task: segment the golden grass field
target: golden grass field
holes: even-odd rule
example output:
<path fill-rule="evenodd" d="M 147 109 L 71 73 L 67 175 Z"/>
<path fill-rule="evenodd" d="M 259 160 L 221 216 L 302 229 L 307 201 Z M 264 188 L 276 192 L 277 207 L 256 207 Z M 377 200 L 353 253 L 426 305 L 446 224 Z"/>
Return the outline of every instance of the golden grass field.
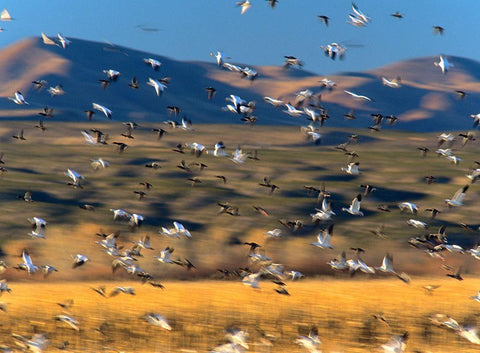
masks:
<path fill-rule="evenodd" d="M 105 299 L 90 289 L 103 283 L 97 282 L 35 283 L 16 283 L 11 285 L 12 292 L 1 297 L 8 310 L 2 314 L 0 330 L 3 344 L 11 345 L 10 333 L 20 333 L 27 336 L 35 332 L 46 333 L 49 339 L 48 352 L 55 352 L 64 341 L 70 342 L 67 351 L 80 352 L 124 351 L 130 352 L 206 352 L 224 342 L 225 328 L 234 327 L 248 331 L 250 352 L 302 352 L 302 348 L 294 343 L 298 335 L 307 335 L 311 326 L 318 326 L 323 352 L 375 352 L 395 334 L 410 333 L 406 352 L 477 352 L 478 347 L 444 328 L 437 327 L 427 318 L 436 313 L 448 314 L 462 325 L 479 323 L 479 303 L 468 298 L 480 288 L 480 281 L 472 276 L 461 282 L 446 278 L 415 278 L 407 285 L 395 279 L 382 279 L 374 280 L 317 278 L 287 283 L 290 296 L 279 295 L 273 290 L 274 285 L 265 281 L 258 290 L 244 286 L 238 281 L 212 281 L 208 280 L 187 282 L 168 281 L 163 290 L 133 282 L 105 283 L 108 291 L 117 285 L 134 286 L 136 296 L 121 295 Z M 74 305 L 67 311 L 81 323 L 79 332 L 53 319 L 63 311 L 57 304 L 67 299 L 73 299 Z M 172 327 L 172 332 L 150 325 L 140 318 L 148 312 L 156 312 L 166 317 Z M 262 343 L 259 329 L 276 337 L 271 348 Z M 422 287 L 428 284 L 441 285 L 429 296 Z M 374 319 L 372 315 L 383 315 L 389 326 Z M 98 331 L 101 326 L 104 334 Z"/>

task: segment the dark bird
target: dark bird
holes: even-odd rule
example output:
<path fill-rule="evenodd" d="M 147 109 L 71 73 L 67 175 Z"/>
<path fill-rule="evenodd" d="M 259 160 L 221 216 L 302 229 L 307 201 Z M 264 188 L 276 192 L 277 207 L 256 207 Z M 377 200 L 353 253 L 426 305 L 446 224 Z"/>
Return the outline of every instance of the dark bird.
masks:
<path fill-rule="evenodd" d="M 439 26 L 434 26 L 432 27 L 433 31 L 434 34 L 438 34 L 442 35 L 444 34 L 444 30 L 445 30 L 443 27 Z"/>
<path fill-rule="evenodd" d="M 147 194 L 143 191 L 139 191 L 136 190 L 132 192 L 135 193 L 138 197 L 139 200 L 143 200 L 146 195 Z"/>
<path fill-rule="evenodd" d="M 53 117 L 53 108 L 48 108 L 50 107 L 45 106 L 42 111 L 38 113 L 40 115 L 44 117 L 54 118 Z"/>
<path fill-rule="evenodd" d="M 103 297 L 106 297 L 106 287 L 104 286 L 100 286 L 95 288 L 93 287 L 91 287 L 91 289 Z"/>
<path fill-rule="evenodd" d="M 139 185 L 141 185 L 145 188 L 143 189 L 149 190 L 154 187 L 153 186 L 153 185 L 148 182 L 144 181 L 145 182 L 140 182 Z"/>
<path fill-rule="evenodd" d="M 89 121 L 91 121 L 93 116 L 97 113 L 96 112 L 92 110 L 86 110 L 84 111 L 86 114 L 86 116 Z"/>
<path fill-rule="evenodd" d="M 459 90 L 455 90 L 456 96 L 458 99 L 462 100 L 466 98 L 467 94 L 465 91 Z"/>
<path fill-rule="evenodd" d="M 354 109 L 351 109 L 349 112 L 343 115 L 345 118 L 351 120 L 356 119 L 356 116 L 354 114 Z"/>
<path fill-rule="evenodd" d="M 186 164 L 185 160 L 182 160 L 178 166 L 177 164 L 177 168 L 178 168 L 185 171 L 186 172 L 191 173 L 192 171 L 189 166 L 189 165 Z"/>
<path fill-rule="evenodd" d="M 176 147 L 177 148 L 172 149 L 172 151 L 184 154 L 186 152 L 184 151 L 185 147 L 181 144 L 177 144 Z"/>
<path fill-rule="evenodd" d="M 264 183 L 259 183 L 259 185 L 265 187 L 270 188 L 270 194 L 272 194 L 275 190 L 280 188 L 276 185 L 271 183 L 271 178 L 269 177 L 264 177 L 263 182 Z"/>
<path fill-rule="evenodd" d="M 279 0 L 265 0 L 268 1 L 269 5 L 272 9 L 274 9 L 278 1 Z"/>
<path fill-rule="evenodd" d="M 431 214 L 431 219 L 435 219 L 436 215 L 442 212 L 435 208 L 428 208 L 424 210 L 427 212 L 430 212 Z"/>
<path fill-rule="evenodd" d="M 192 187 L 200 183 L 202 183 L 202 181 L 197 177 L 191 177 L 187 179 L 187 180 L 191 182 Z"/>
<path fill-rule="evenodd" d="M 228 203 L 226 203 L 218 202 L 217 205 L 220 206 L 220 210 L 216 213 L 219 214 L 228 214 L 234 216 L 239 216 L 239 208 Z"/>
<path fill-rule="evenodd" d="M 426 176 L 424 177 L 427 184 L 431 184 L 435 182 L 436 178 L 437 177 L 431 176 Z"/>
<path fill-rule="evenodd" d="M 99 79 L 98 81 L 100 82 L 101 86 L 104 90 L 108 88 L 108 87 L 111 83 L 112 81 L 109 79 Z"/>
<path fill-rule="evenodd" d="M 456 279 L 460 281 L 464 279 L 462 278 L 461 273 L 461 267 L 459 267 L 455 273 L 450 273 L 446 274 L 446 276 Z"/>
<path fill-rule="evenodd" d="M 153 169 L 157 169 L 161 168 L 160 162 L 154 162 L 156 161 L 145 164 L 145 167 Z"/>
<path fill-rule="evenodd" d="M 422 147 L 417 147 L 417 151 L 418 149 L 421 153 L 422 157 L 426 157 L 427 153 L 430 151 L 428 147 L 424 147 L 424 146 Z"/>
<path fill-rule="evenodd" d="M 227 178 L 225 176 L 221 175 L 216 175 L 215 177 L 221 180 L 222 180 L 223 184 L 226 184 L 227 182 Z"/>
<path fill-rule="evenodd" d="M 286 286 L 279 285 L 275 290 L 278 294 L 290 296 L 290 294 L 285 287 Z"/>
<path fill-rule="evenodd" d="M 376 187 L 372 185 L 367 184 L 365 185 L 361 184 L 363 185 L 360 185 L 360 187 L 364 188 L 364 195 L 367 196 L 371 194 L 372 192 L 376 190 Z"/>
<path fill-rule="evenodd" d="M 130 88 L 135 89 L 139 89 L 140 87 L 138 82 L 135 76 L 132 77 L 134 78 L 132 78 L 130 83 L 128 85 Z"/>
<path fill-rule="evenodd" d="M 211 100 L 213 99 L 215 95 L 217 90 L 215 88 L 211 87 L 205 87 L 206 92 L 207 90 L 208 95 L 208 99 Z"/>
<path fill-rule="evenodd" d="M 47 129 L 44 125 L 44 124 L 43 120 L 39 120 L 38 124 L 34 126 L 37 128 L 41 130 L 41 131 L 45 131 Z"/>
<path fill-rule="evenodd" d="M 317 17 L 320 21 L 324 22 L 327 27 L 328 27 L 330 18 L 328 16 L 324 15 L 318 15 Z"/>
<path fill-rule="evenodd" d="M 251 151 L 253 152 L 248 152 L 248 154 L 247 158 L 252 160 L 256 160 L 256 161 L 260 160 L 258 156 L 258 150 L 254 149 L 256 150 Z"/>
<path fill-rule="evenodd" d="M 132 129 L 129 127 L 127 127 L 127 130 L 123 133 L 121 133 L 121 136 L 126 137 L 124 138 L 134 139 L 134 136 L 132 134 Z"/>
<path fill-rule="evenodd" d="M 391 14 L 391 16 L 399 19 L 401 19 L 405 16 L 403 14 L 397 11 L 395 13 Z"/>
<path fill-rule="evenodd" d="M 2 151 L 0 154 L 0 164 L 5 164 L 5 162 L 3 160 L 4 154 Z"/>
<path fill-rule="evenodd" d="M 95 206 L 94 206 L 90 204 L 82 204 L 78 206 L 81 207 L 79 208 L 90 211 L 95 211 Z"/>
<path fill-rule="evenodd" d="M 157 139 L 160 140 L 163 136 L 164 135 L 169 133 L 165 130 L 160 128 L 155 128 L 150 131 L 158 133 L 157 134 Z"/>
<path fill-rule="evenodd" d="M 35 88 L 36 89 L 40 90 L 40 91 L 44 89 L 48 84 L 49 83 L 45 80 L 34 80 L 32 82 Z"/>
<path fill-rule="evenodd" d="M 123 153 L 124 151 L 128 146 L 127 144 L 120 142 L 113 142 L 114 145 L 115 143 L 118 147 L 118 151 L 119 153 Z"/>
<path fill-rule="evenodd" d="M 269 212 L 262 207 L 258 206 L 252 206 L 256 212 L 266 217 L 270 216 Z"/>
<path fill-rule="evenodd" d="M 189 259 L 185 258 L 186 259 L 181 259 L 173 260 L 173 264 L 174 263 L 178 265 L 186 268 L 188 272 L 189 271 L 195 269 L 195 270 L 197 269 L 196 267 Z"/>
<path fill-rule="evenodd" d="M 167 106 L 167 111 L 168 109 L 169 114 L 174 114 L 175 117 L 179 117 L 178 116 L 181 111 L 181 109 L 177 106 Z"/>
<path fill-rule="evenodd" d="M 12 137 L 19 140 L 26 140 L 26 138 L 24 138 L 24 131 L 22 128 L 17 135 L 13 135 Z"/>
<path fill-rule="evenodd" d="M 257 243 L 253 242 L 244 242 L 245 245 L 249 245 L 250 246 L 249 253 L 251 253 L 255 252 L 256 249 L 261 247 L 262 246 Z"/>

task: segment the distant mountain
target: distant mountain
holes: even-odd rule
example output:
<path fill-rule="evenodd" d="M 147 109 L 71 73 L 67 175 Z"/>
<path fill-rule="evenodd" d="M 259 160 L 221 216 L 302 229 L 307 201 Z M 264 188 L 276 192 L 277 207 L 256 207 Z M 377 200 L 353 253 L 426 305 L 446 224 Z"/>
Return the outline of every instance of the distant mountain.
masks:
<path fill-rule="evenodd" d="M 140 121 L 160 122 L 173 117 L 168 115 L 166 106 L 179 106 L 183 113 L 195 123 L 235 123 L 240 121 L 240 116 L 222 110 L 226 99 L 231 93 L 257 103 L 256 115 L 260 124 L 303 125 L 307 123 L 306 118 L 293 118 L 282 112 L 283 108 L 276 108 L 263 102 L 263 96 L 279 97 L 286 101 L 293 101 L 297 92 L 307 89 L 319 94 L 321 76 L 301 70 L 278 67 L 255 67 L 260 76 L 253 82 L 242 78 L 240 74 L 223 70 L 213 62 L 190 62 L 174 60 L 164 56 L 96 42 L 74 39 L 66 49 L 45 45 L 40 38 L 29 38 L 16 43 L 0 51 L 0 98 L 0 119 L 35 118 L 44 106 L 53 107 L 56 112 L 54 119 L 73 121 L 86 119 L 84 111 L 92 108 L 92 101 L 104 105 L 113 110 L 113 120 L 123 121 L 133 119 Z M 321 90 L 323 106 L 328 110 L 330 117 L 326 126 L 339 126 L 366 127 L 372 124 L 370 113 L 393 114 L 399 118 L 398 128 L 420 131 L 458 130 L 471 128 L 472 122 L 468 115 L 480 112 L 480 107 L 476 102 L 480 97 L 480 63 L 465 58 L 453 57 L 448 58 L 455 66 L 445 75 L 432 63 L 439 58 L 429 57 L 403 61 L 363 73 L 347 72 L 328 77 L 338 84 L 333 91 Z M 152 87 L 145 85 L 149 78 L 171 77 L 171 82 L 161 98 L 156 96 Z M 67 94 L 60 96 L 52 96 L 44 90 L 35 89 L 32 80 L 47 80 L 50 86 L 62 85 Z M 120 78 L 106 89 L 102 88 L 99 80 L 106 77 L 102 70 L 114 69 L 121 72 Z M 6 99 L 19 89 L 31 105 L 19 106 Z M 402 88 L 394 89 L 382 85 L 381 76 L 389 78 L 401 77 Z M 373 98 L 371 102 L 356 102 L 343 91 L 347 90 Z M 142 62 L 149 56 L 163 63 L 158 73 Z M 205 88 L 210 85 L 217 89 L 217 96 L 209 102 Z M 127 86 L 133 76 L 140 82 L 140 89 L 134 90 Z M 356 120 L 345 120 L 342 115 L 355 108 Z M 457 99 L 454 90 L 464 90 L 468 94 L 465 100 Z M 94 119 L 105 119 L 99 112 Z"/>

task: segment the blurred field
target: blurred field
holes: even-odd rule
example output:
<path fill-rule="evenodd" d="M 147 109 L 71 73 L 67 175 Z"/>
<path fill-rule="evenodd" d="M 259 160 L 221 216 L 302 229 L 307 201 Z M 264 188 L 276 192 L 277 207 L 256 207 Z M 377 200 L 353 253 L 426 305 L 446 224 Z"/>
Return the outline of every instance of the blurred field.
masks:
<path fill-rule="evenodd" d="M 23 248 L 29 248 L 35 263 L 53 265 L 61 270 L 48 280 L 83 279 L 112 279 L 122 277 L 121 273 L 112 278 L 110 269 L 111 257 L 103 253 L 96 243 L 99 239 L 95 232 L 120 230 L 119 244 L 128 247 L 146 233 L 150 235 L 155 252 L 145 252 L 140 265 L 153 275 L 182 278 L 209 277 L 219 268 L 233 268 L 246 265 L 247 248 L 241 244 L 245 241 L 255 241 L 263 245 L 267 255 L 286 266 L 310 274 L 331 273 L 325 263 L 342 251 L 354 246 L 367 249 L 364 260 L 378 265 L 387 249 L 394 254 L 397 270 L 413 274 L 442 274 L 437 261 L 408 246 L 408 238 L 429 232 L 408 227 L 405 222 L 413 215 L 399 214 L 397 202 L 408 201 L 419 204 L 420 211 L 416 218 L 428 223 L 432 232 L 445 223 L 450 240 L 465 247 L 472 247 L 479 238 L 478 233 L 465 232 L 458 223 L 476 223 L 478 192 L 474 184 L 468 191 L 464 207 L 448 210 L 442 203 L 469 180 L 464 176 L 477 158 L 477 145 L 467 144 L 463 149 L 457 141 L 456 152 L 463 160 L 458 166 L 434 155 L 436 134 L 417 134 L 388 130 L 377 133 L 324 128 L 322 145 L 316 146 L 305 140 L 298 128 L 230 125 L 196 125 L 194 131 L 168 130 L 169 134 L 159 141 L 150 129 L 165 124 L 147 125 L 134 130 L 135 139 L 130 140 L 120 136 L 125 127 L 119 123 L 59 123 L 52 120 L 46 122 L 47 130 L 43 132 L 33 128 L 31 122 L 16 122 L 0 129 L 0 141 L 7 171 L 0 176 L 1 195 L 0 244 L 4 259 L 10 264 L 16 264 Z M 318 206 L 315 195 L 309 195 L 304 186 L 320 187 L 323 181 L 332 195 L 335 228 L 333 242 L 334 250 L 320 250 L 309 245 L 323 225 L 313 225 L 309 214 Z M 224 142 L 230 154 L 239 145 L 247 152 L 258 151 L 259 160 L 248 160 L 240 166 L 227 159 L 206 155 L 197 158 L 187 152 L 182 155 L 171 150 L 179 143 L 200 142 L 210 150 L 219 139 Z M 347 164 L 347 155 L 333 147 L 345 141 L 351 132 L 359 133 L 361 143 L 348 147 L 360 155 L 360 176 L 347 176 L 339 169 Z M 187 273 L 182 268 L 168 269 L 158 264 L 152 256 L 168 245 L 176 248 L 173 256 L 188 258 L 197 265 L 198 271 Z M 359 184 L 374 184 L 378 190 L 363 199 L 362 207 L 365 217 L 353 217 L 341 211 L 362 189 Z M 124 222 L 114 222 L 110 208 L 119 208 L 146 216 L 144 226 L 132 233 Z M 108 133 L 110 145 L 90 146 L 84 142 L 79 131 L 93 127 Z M 171 239 L 159 234 L 160 226 L 171 227 L 174 220 L 182 222 L 192 233 L 192 239 Z M 27 234 L 31 229 L 26 219 L 35 215 L 47 220 L 46 240 L 31 239 Z M 455 266 L 461 264 L 464 272 L 475 272 L 478 266 L 472 257 L 447 254 L 447 259 Z M 70 167 L 86 177 L 84 189 L 73 189 L 66 185 L 67 179 L 63 173 Z M 92 259 L 88 266 L 74 271 L 70 269 L 71 256 L 76 253 L 83 253 Z M 217 202 L 227 202 L 240 208 L 240 216 L 219 215 Z M 104 170 L 94 171 L 89 165 L 90 159 L 100 157 L 108 160 L 112 166 Z M 182 159 L 188 163 L 201 162 L 209 166 L 202 171 L 193 165 L 191 174 L 176 168 Z M 278 220 L 303 220 L 304 228 L 294 232 L 283 227 Z M 140 201 L 133 191 L 142 189 L 140 181 L 148 181 L 155 187 Z M 281 228 L 285 236 L 280 240 L 267 241 L 263 233 L 274 228 Z M 266 189 L 258 185 L 266 175 L 281 188 L 272 194 Z M 369 232 L 384 223 L 388 239 L 379 239 Z M 28 190 L 32 191 L 34 203 L 26 203 L 16 197 Z M 442 210 L 435 220 L 429 220 L 429 213 L 422 211 L 430 206 Z M 112 141 L 126 142 L 129 146 L 124 153 L 119 154 Z M 16 141 L 10 137 L 23 127 L 27 141 Z M 4 275 L 9 279 L 23 279 L 25 275 L 9 269 Z M 426 158 L 421 158 L 417 146 L 429 146 L 432 151 Z M 81 210 L 78 205 L 89 202 L 97 207 L 95 212 Z M 269 218 L 254 212 L 253 205 L 264 207 L 270 214 Z M 377 211 L 378 204 L 389 204 L 393 212 L 388 213 Z M 162 168 L 152 169 L 144 166 L 153 161 L 159 161 Z M 438 179 L 428 186 L 423 179 L 432 174 Z M 202 182 L 192 187 L 188 178 L 197 176 Z M 225 185 L 217 177 L 224 174 L 228 181 Z"/>
<path fill-rule="evenodd" d="M 479 349 L 453 332 L 433 325 L 428 318 L 434 314 L 441 313 L 449 315 L 463 325 L 475 325 L 479 323 L 478 310 L 480 304 L 468 298 L 479 290 L 480 282 L 473 277 L 468 277 L 462 282 L 436 277 L 429 279 L 414 278 L 409 286 L 397 280 L 317 279 L 289 282 L 288 287 L 291 296 L 282 296 L 273 291 L 274 285 L 267 282 L 261 283 L 261 290 L 250 289 L 237 282 L 214 281 L 168 282 L 163 290 L 133 282 L 119 282 L 114 285 L 132 285 L 136 291 L 136 296 L 121 295 L 111 298 L 103 298 L 89 288 L 99 286 L 100 282 L 74 282 L 58 284 L 36 283 L 35 285 L 23 283 L 12 284 L 12 293 L 3 295 L 0 300 L 7 305 L 7 311 L 0 314 L 2 318 L 0 329 L 3 344 L 12 345 L 11 332 L 29 336 L 35 332 L 46 333 L 49 338 L 49 351 L 54 352 L 65 341 L 70 342 L 67 351 L 80 352 L 88 351 L 161 352 L 205 352 L 224 342 L 225 328 L 233 327 L 248 331 L 250 352 L 301 352 L 302 348 L 294 343 L 298 335 L 307 335 L 311 326 L 318 326 L 323 352 L 375 352 L 394 335 L 408 331 L 410 335 L 406 352 L 475 352 Z M 76 331 L 64 324 L 54 320 L 54 316 L 64 312 L 56 303 L 62 303 L 67 299 L 73 299 L 74 304 L 67 312 L 79 321 L 80 331 Z M 148 324 L 141 317 L 152 311 L 166 317 L 173 328 L 170 332 Z M 271 348 L 261 343 L 261 331 L 276 337 Z M 432 295 L 427 295 L 422 287 L 428 284 L 441 285 Z M 374 319 L 372 315 L 383 315 L 388 325 Z M 113 284 L 107 283 L 107 293 L 113 288 Z"/>

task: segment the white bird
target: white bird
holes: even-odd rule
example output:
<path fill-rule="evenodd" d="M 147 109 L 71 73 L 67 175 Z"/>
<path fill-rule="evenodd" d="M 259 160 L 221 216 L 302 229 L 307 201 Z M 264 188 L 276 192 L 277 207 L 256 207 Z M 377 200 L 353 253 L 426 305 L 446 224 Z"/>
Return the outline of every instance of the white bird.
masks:
<path fill-rule="evenodd" d="M 418 207 L 417 205 L 410 202 L 401 202 L 403 203 L 399 203 L 398 206 L 400 208 L 400 212 L 402 213 L 406 211 L 408 211 L 413 214 L 416 214 L 418 211 Z"/>
<path fill-rule="evenodd" d="M 47 89 L 47 92 L 51 94 L 51 96 L 56 96 L 63 95 L 67 92 L 65 92 L 62 85 L 58 85 L 54 87 L 52 86 Z"/>
<path fill-rule="evenodd" d="M 407 222 L 407 224 L 413 227 L 418 228 L 428 228 L 428 225 L 424 222 L 414 219 L 409 219 Z"/>
<path fill-rule="evenodd" d="M 333 215 L 336 215 L 334 211 L 332 211 L 331 207 L 331 203 L 327 201 L 328 197 L 324 197 L 322 201 L 321 209 L 315 208 L 316 213 L 309 214 L 312 218 L 312 222 L 321 221 L 325 221 L 330 220 Z"/>
<path fill-rule="evenodd" d="M 113 212 L 113 219 L 116 220 L 129 220 L 131 216 L 131 214 L 121 209 L 111 209 L 109 210 Z"/>
<path fill-rule="evenodd" d="M 149 235 L 145 235 L 145 236 L 141 238 L 141 239 L 137 241 L 133 241 L 134 244 L 136 244 L 142 248 L 151 250 L 155 250 L 154 249 L 150 244 L 150 237 Z"/>
<path fill-rule="evenodd" d="M 96 103 L 92 103 L 93 109 L 100 111 L 109 119 L 112 119 L 112 111 L 104 106 Z"/>
<path fill-rule="evenodd" d="M 72 187 L 76 188 L 77 187 L 82 188 L 81 182 L 85 179 L 83 175 L 78 174 L 77 172 L 72 169 L 70 169 L 68 168 L 64 175 L 70 178 L 72 181 L 67 184 L 74 186 Z"/>
<path fill-rule="evenodd" d="M 380 267 L 376 267 L 375 269 L 379 271 L 387 273 L 396 274 L 396 272 L 393 268 L 393 256 L 387 253 L 384 257 L 382 261 L 382 263 Z"/>
<path fill-rule="evenodd" d="M 161 251 L 159 256 L 155 256 L 155 257 L 159 262 L 168 264 L 172 264 L 174 263 L 171 259 L 171 253 L 175 250 L 173 249 L 168 246 L 162 250 Z"/>
<path fill-rule="evenodd" d="M 149 78 L 147 85 L 152 86 L 155 90 L 157 96 L 161 96 L 161 95 L 167 87 L 167 85 L 163 83 L 158 80 L 153 78 Z"/>
<path fill-rule="evenodd" d="M 30 274 L 32 274 L 38 270 L 39 268 L 38 266 L 34 265 L 29 255 L 27 250 L 23 250 L 22 255 L 23 263 L 17 265 L 19 269 L 27 271 Z"/>
<path fill-rule="evenodd" d="M 79 324 L 79 322 L 74 318 L 68 315 L 62 314 L 60 315 L 55 316 L 55 320 L 63 322 L 72 328 L 77 331 L 80 331 Z"/>
<path fill-rule="evenodd" d="M 462 189 L 457 190 L 453 197 L 450 199 L 445 199 L 444 202 L 450 207 L 456 207 L 463 206 L 463 201 L 465 197 L 466 193 L 470 185 L 466 185 L 461 188 Z"/>
<path fill-rule="evenodd" d="M 440 68 L 443 74 L 446 74 L 448 71 L 450 67 L 454 67 L 454 65 L 449 62 L 448 61 L 444 56 L 440 55 L 439 60 L 439 62 L 434 62 L 434 65 Z"/>
<path fill-rule="evenodd" d="M 6 279 L 2 279 L 1 281 L 0 279 L 0 295 L 4 294 L 2 293 L 5 292 L 11 292 L 11 288 L 8 286 L 7 281 Z"/>
<path fill-rule="evenodd" d="M 305 114 L 305 112 L 296 108 L 292 105 L 290 103 L 286 103 L 285 106 L 287 109 L 288 110 L 283 110 L 283 112 L 289 115 L 294 117 L 298 117 L 301 115 Z"/>
<path fill-rule="evenodd" d="M 73 261 L 73 268 L 76 268 L 83 265 L 84 264 L 88 261 L 89 261 L 89 258 L 84 255 L 80 254 L 75 254 L 77 255 L 72 255 Z"/>
<path fill-rule="evenodd" d="M 225 62 L 220 66 L 223 68 L 230 71 L 235 72 L 241 72 L 242 70 L 242 68 L 241 67 L 230 63 Z"/>
<path fill-rule="evenodd" d="M 227 157 L 231 156 L 229 154 L 225 152 L 225 148 L 226 148 L 222 141 L 220 141 L 215 144 L 214 149 L 213 155 L 216 157 Z"/>
<path fill-rule="evenodd" d="M 234 152 L 233 156 L 230 160 L 238 164 L 243 164 L 248 157 L 248 154 L 243 152 L 241 148 L 239 146 Z"/>
<path fill-rule="evenodd" d="M 341 170 L 351 175 L 359 175 L 360 173 L 359 166 L 359 162 L 352 162 L 348 164 L 346 168 L 344 167 L 341 168 Z"/>
<path fill-rule="evenodd" d="M 165 317 L 159 314 L 155 313 L 149 313 L 142 317 L 144 319 L 149 323 L 155 326 L 157 326 L 169 331 L 173 330 L 172 329 L 172 328 Z"/>
<path fill-rule="evenodd" d="M 91 159 L 91 164 L 90 162 L 91 167 L 95 170 L 102 168 L 104 169 L 110 166 L 110 163 L 107 161 L 101 158 L 97 158 L 99 159 Z"/>
<path fill-rule="evenodd" d="M 54 45 L 58 46 L 58 44 L 53 40 L 46 35 L 42 32 L 41 34 L 43 43 L 46 45 Z"/>
<path fill-rule="evenodd" d="M 216 57 L 215 58 L 218 66 L 222 67 L 224 63 L 224 59 L 230 59 L 230 57 L 226 57 L 222 52 L 218 51 L 215 53 L 210 53 L 210 56 Z"/>
<path fill-rule="evenodd" d="M 460 163 L 462 160 L 462 159 L 454 155 L 450 155 L 452 156 L 446 156 L 445 158 L 450 161 L 454 164 L 456 165 Z"/>
<path fill-rule="evenodd" d="M 274 228 L 276 229 L 270 230 L 264 233 L 265 234 L 267 238 L 279 238 L 283 236 L 282 230 L 277 228 Z"/>
<path fill-rule="evenodd" d="M 191 238 L 191 233 L 180 223 L 176 221 L 174 221 L 173 224 L 178 235 L 179 234 L 181 237 L 182 235 L 188 238 Z"/>
<path fill-rule="evenodd" d="M 60 47 L 61 45 L 64 50 L 68 44 L 69 45 L 72 42 L 65 37 L 59 33 L 58 32 L 57 36 L 59 43 L 60 41 Z"/>
<path fill-rule="evenodd" d="M 466 339 L 470 342 L 475 344 L 480 345 L 480 339 L 478 335 L 478 331 L 476 327 L 465 327 L 456 333 L 462 337 Z"/>
<path fill-rule="evenodd" d="M 132 227 L 140 227 L 142 224 L 144 220 L 144 216 L 134 213 L 130 215 L 129 220 L 129 225 Z"/>
<path fill-rule="evenodd" d="M 315 328 L 310 331 L 310 332 L 308 336 L 298 336 L 295 341 L 295 343 L 301 346 L 306 349 L 309 353 L 322 353 L 319 349 L 319 347 L 322 343 L 318 336 L 318 332 L 316 328 Z"/>
<path fill-rule="evenodd" d="M 16 91 L 14 94 L 14 97 L 8 97 L 8 99 L 19 105 L 29 105 L 29 104 L 25 99 L 23 95 L 20 91 Z"/>
<path fill-rule="evenodd" d="M 258 273 L 253 273 L 245 276 L 242 280 L 242 282 L 243 284 L 257 289 L 260 288 L 259 283 L 262 272 L 256 272 Z"/>
<path fill-rule="evenodd" d="M 12 19 L 12 18 L 10 14 L 6 8 L 4 8 L 0 15 L 0 21 L 11 21 Z"/>
<path fill-rule="evenodd" d="M 344 270 L 348 268 L 349 266 L 346 259 L 346 255 L 345 251 L 343 251 L 340 256 L 340 259 L 333 259 L 327 263 L 332 269 L 339 270 Z"/>
<path fill-rule="evenodd" d="M 104 73 L 107 75 L 108 80 L 112 81 L 116 81 L 121 74 L 119 71 L 112 69 L 104 69 L 103 72 Z"/>
<path fill-rule="evenodd" d="M 33 353 L 42 353 L 47 347 L 48 341 L 45 334 L 34 334 L 30 340 L 29 340 L 18 334 L 12 333 L 12 337 L 15 339 L 15 343 L 23 350 Z"/>
<path fill-rule="evenodd" d="M 408 332 L 405 332 L 404 334 L 400 336 L 396 336 L 392 337 L 390 341 L 387 343 L 382 345 L 381 348 L 383 349 L 384 353 L 402 353 L 405 351 L 406 347 L 406 342 L 408 338 Z"/>
<path fill-rule="evenodd" d="M 337 56 L 341 59 L 343 59 L 345 55 L 346 49 L 347 51 L 346 47 L 334 42 L 331 43 L 325 46 L 321 46 L 321 47 L 324 51 L 325 55 L 329 57 L 333 60 L 335 60 Z"/>
<path fill-rule="evenodd" d="M 359 21 L 360 20 L 366 24 L 369 23 L 370 19 L 370 17 L 366 16 L 358 7 L 355 3 L 352 3 L 352 10 L 354 13 L 355 19 L 356 17 Z"/>
<path fill-rule="evenodd" d="M 342 211 L 345 211 L 353 215 L 358 216 L 364 216 L 363 212 L 360 211 L 361 200 L 362 198 L 361 194 L 358 194 L 352 201 L 352 202 L 349 208 L 342 208 Z"/>
<path fill-rule="evenodd" d="M 283 100 L 279 99 L 275 99 L 271 97 L 267 96 L 266 96 L 262 98 L 265 102 L 270 104 L 276 107 L 284 105 L 286 103 Z M 480 113 L 479 114 L 480 116 Z"/>
<path fill-rule="evenodd" d="M 390 80 L 384 77 L 382 77 L 382 84 L 385 86 L 392 88 L 400 88 L 401 86 L 400 81 L 397 77 L 397 79 L 392 79 Z"/>
<path fill-rule="evenodd" d="M 226 336 L 225 336 L 227 340 L 235 345 L 239 346 L 245 349 L 249 349 L 249 346 L 247 342 L 249 336 L 248 332 L 243 330 L 237 329 L 228 329 L 227 332 Z"/>
<path fill-rule="evenodd" d="M 157 72 L 162 64 L 161 62 L 155 59 L 151 58 L 144 58 L 143 61 L 145 64 L 149 65 Z"/>
<path fill-rule="evenodd" d="M 344 90 L 344 92 L 348 94 L 356 100 L 371 101 L 372 101 L 372 99 L 364 95 L 360 95 L 347 90 Z"/>
<path fill-rule="evenodd" d="M 333 247 L 331 244 L 331 238 L 333 234 L 333 228 L 334 224 L 332 224 L 327 228 L 325 229 L 317 235 L 317 240 L 316 242 L 312 242 L 311 244 L 320 248 L 326 248 L 333 249 Z"/>
<path fill-rule="evenodd" d="M 239 5 L 241 8 L 241 14 L 244 14 L 251 6 L 251 4 L 249 0 L 244 0 L 242 1 L 238 1 L 236 4 L 237 8 Z"/>

